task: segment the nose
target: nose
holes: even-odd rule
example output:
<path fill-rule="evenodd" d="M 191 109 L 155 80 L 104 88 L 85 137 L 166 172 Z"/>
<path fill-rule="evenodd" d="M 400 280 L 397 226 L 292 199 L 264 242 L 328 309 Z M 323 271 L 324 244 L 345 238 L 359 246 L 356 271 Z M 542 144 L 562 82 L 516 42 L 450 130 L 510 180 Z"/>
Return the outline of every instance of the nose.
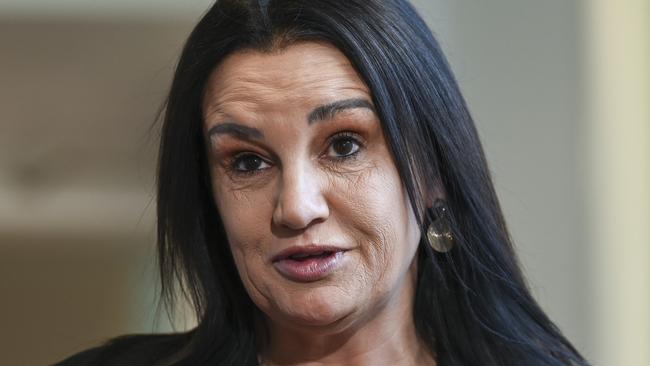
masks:
<path fill-rule="evenodd" d="M 295 230 L 300 230 L 309 227 L 312 223 L 326 220 L 329 215 L 329 209 L 328 204 L 323 194 L 323 189 L 325 185 L 324 179 L 304 165 L 286 169 L 283 173 L 278 197 L 273 214 L 273 220 L 275 224 Z"/>

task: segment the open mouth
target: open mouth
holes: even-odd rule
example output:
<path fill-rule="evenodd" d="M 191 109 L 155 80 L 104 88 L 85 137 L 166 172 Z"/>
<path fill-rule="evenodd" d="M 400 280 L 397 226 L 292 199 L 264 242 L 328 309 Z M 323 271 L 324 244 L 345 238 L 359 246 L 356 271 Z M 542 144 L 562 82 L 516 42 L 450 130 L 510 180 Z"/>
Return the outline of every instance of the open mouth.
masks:
<path fill-rule="evenodd" d="M 290 256 L 286 258 L 289 259 L 297 261 L 305 261 L 311 259 L 316 259 L 325 258 L 330 256 L 334 254 L 334 251 L 320 251 L 322 252 L 312 253 L 301 253 L 290 255 Z"/>
<path fill-rule="evenodd" d="M 300 246 L 294 246 L 281 251 L 272 258 L 273 263 L 284 260 L 303 261 L 311 259 L 320 259 L 329 257 L 339 252 L 344 252 L 345 250 L 338 247 L 326 245 L 304 245 Z"/>

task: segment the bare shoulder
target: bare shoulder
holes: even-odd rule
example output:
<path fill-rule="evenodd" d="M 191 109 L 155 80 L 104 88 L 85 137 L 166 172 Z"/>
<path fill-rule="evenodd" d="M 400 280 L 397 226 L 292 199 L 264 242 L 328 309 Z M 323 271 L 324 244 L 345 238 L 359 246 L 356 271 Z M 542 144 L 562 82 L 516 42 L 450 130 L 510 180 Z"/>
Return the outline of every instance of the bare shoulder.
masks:
<path fill-rule="evenodd" d="M 63 360 L 53 364 L 53 366 L 84 366 L 88 365 L 99 366 L 111 366 L 118 365 L 122 366 L 139 365 L 158 365 L 163 360 L 174 354 L 186 344 L 190 333 L 172 333 L 170 334 L 140 334 L 120 336 L 111 340 L 103 345 L 74 354 Z"/>

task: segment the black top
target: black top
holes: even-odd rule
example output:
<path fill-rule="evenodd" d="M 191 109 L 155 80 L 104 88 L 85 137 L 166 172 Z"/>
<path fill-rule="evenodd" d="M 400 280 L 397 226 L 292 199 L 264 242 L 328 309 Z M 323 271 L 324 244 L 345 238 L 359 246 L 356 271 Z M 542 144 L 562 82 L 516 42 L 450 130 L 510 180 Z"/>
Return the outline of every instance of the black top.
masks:
<path fill-rule="evenodd" d="M 53 365 L 54 366 L 129 366 L 162 365 L 164 360 L 169 361 L 169 357 L 176 353 L 185 344 L 188 337 L 188 333 L 179 333 L 177 334 L 163 334 L 129 335 L 116 338 L 101 346 L 89 349 L 73 355 L 68 358 Z"/>

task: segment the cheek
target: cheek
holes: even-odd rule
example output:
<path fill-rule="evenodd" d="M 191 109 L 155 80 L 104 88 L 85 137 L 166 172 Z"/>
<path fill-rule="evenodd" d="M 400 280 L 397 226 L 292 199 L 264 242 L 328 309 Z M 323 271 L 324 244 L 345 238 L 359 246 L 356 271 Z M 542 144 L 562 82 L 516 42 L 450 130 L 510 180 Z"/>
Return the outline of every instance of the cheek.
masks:
<path fill-rule="evenodd" d="M 379 166 L 360 177 L 354 182 L 341 185 L 341 191 L 346 193 L 341 195 L 339 204 L 341 208 L 337 211 L 340 215 L 342 226 L 348 230 L 358 243 L 363 262 L 361 268 L 369 281 L 375 282 L 374 286 L 387 287 L 393 286 L 396 278 L 404 274 L 408 269 L 414 256 L 419 240 L 419 231 L 406 193 L 396 170 L 390 163 Z"/>
<path fill-rule="evenodd" d="M 265 228 L 268 221 L 268 213 L 271 203 L 268 198 L 270 194 L 263 190 L 257 190 L 253 192 L 250 190 L 233 188 L 224 183 L 221 184 L 213 182 L 213 197 L 226 231 L 230 239 L 237 239 L 243 236 L 254 236 L 259 233 L 261 229 Z M 236 240 L 240 242 L 247 242 L 240 240 Z M 229 179 L 225 177 L 221 179 Z"/>
<path fill-rule="evenodd" d="M 267 252 L 263 250 L 271 239 L 269 232 L 269 219 L 272 208 L 267 196 L 259 192 L 255 194 L 234 190 L 221 191 L 215 190 L 213 193 L 217 207 L 221 215 L 235 265 L 243 285 L 253 301 L 264 309 L 268 303 L 269 294 L 273 293 L 272 284 L 267 281 L 270 275 L 266 266 Z"/>
<path fill-rule="evenodd" d="M 248 277 L 253 270 L 263 264 L 265 256 L 262 245 L 267 241 L 268 223 L 270 204 L 264 192 L 257 192 L 253 195 L 247 192 L 220 187 L 215 185 L 213 196 L 223 222 L 224 227 L 235 262 L 242 278 Z"/>

